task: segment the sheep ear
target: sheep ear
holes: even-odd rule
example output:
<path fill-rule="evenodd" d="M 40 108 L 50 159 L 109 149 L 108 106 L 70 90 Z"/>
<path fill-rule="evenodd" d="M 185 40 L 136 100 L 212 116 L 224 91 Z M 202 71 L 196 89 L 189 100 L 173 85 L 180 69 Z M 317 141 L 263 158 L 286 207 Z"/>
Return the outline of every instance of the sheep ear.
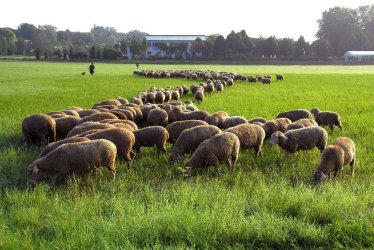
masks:
<path fill-rule="evenodd" d="M 32 171 L 35 175 L 38 171 L 38 169 L 36 165 L 33 165 Z"/>

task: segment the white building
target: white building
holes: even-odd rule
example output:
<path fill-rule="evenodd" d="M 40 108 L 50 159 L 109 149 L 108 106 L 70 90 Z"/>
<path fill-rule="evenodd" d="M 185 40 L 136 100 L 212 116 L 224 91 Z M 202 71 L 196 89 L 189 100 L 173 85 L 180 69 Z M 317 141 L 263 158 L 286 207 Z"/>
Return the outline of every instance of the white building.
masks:
<path fill-rule="evenodd" d="M 148 58 L 154 56 L 175 58 L 176 57 L 188 58 L 192 56 L 192 43 L 199 37 L 202 41 L 206 40 L 207 36 L 203 35 L 149 35 L 145 36 L 147 43 L 146 57 Z M 201 56 L 201 54 L 197 53 L 193 56 Z"/>
<path fill-rule="evenodd" d="M 347 51 L 344 55 L 346 63 L 347 62 L 351 61 L 364 62 L 374 62 L 374 51 Z"/>

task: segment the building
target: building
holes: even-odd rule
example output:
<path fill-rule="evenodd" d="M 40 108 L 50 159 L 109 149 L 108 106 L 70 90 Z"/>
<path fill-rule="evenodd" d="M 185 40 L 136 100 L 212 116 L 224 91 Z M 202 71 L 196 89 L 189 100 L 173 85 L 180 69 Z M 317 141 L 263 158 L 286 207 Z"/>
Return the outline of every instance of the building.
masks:
<path fill-rule="evenodd" d="M 347 62 L 355 62 L 353 61 L 360 62 L 374 62 L 374 51 L 347 51 L 344 55 L 346 63 Z"/>
<path fill-rule="evenodd" d="M 153 57 L 158 57 L 181 58 L 185 58 L 183 59 L 189 58 L 193 56 L 201 56 L 201 52 L 193 55 L 192 46 L 193 42 L 199 37 L 202 41 L 206 40 L 207 36 L 203 35 L 149 35 L 145 36 L 147 43 L 146 58 Z"/>

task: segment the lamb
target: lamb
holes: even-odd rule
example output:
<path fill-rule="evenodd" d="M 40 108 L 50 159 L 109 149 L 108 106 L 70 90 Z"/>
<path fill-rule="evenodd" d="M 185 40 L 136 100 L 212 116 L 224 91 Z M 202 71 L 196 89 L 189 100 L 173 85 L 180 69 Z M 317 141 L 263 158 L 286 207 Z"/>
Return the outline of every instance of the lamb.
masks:
<path fill-rule="evenodd" d="M 246 123 L 248 122 L 244 117 L 238 116 L 234 116 L 227 118 L 223 123 L 223 128 L 225 129 L 229 129 L 227 128 L 233 127 L 240 124 Z"/>
<path fill-rule="evenodd" d="M 47 144 L 48 142 L 52 142 L 56 141 L 56 122 L 51 116 L 43 114 L 35 114 L 27 117 L 23 120 L 22 125 L 22 131 L 27 144 Z"/>
<path fill-rule="evenodd" d="M 311 111 L 311 112 L 314 116 L 316 121 L 319 126 L 323 126 L 323 127 L 327 125 L 331 129 L 331 133 L 332 133 L 334 129 L 334 125 L 338 126 L 340 129 L 341 132 L 342 130 L 342 126 L 340 116 L 339 114 L 335 112 L 325 111 L 321 111 L 317 108 L 313 108 Z"/>
<path fill-rule="evenodd" d="M 328 137 L 328 133 L 325 129 L 318 127 L 305 127 L 307 128 L 302 128 L 288 131 L 285 133 L 278 131 L 272 134 L 270 141 L 271 145 L 277 144 L 288 153 L 294 153 L 300 150 L 310 150 L 316 147 L 322 152 L 326 145 Z"/>
<path fill-rule="evenodd" d="M 76 172 L 90 172 L 101 166 L 108 167 L 114 179 L 116 174 L 115 163 L 117 151 L 116 146 L 111 142 L 107 140 L 96 140 L 94 141 L 87 141 L 72 143 L 61 145 L 51 152 L 43 157 L 36 160 L 27 167 L 28 179 L 28 183 L 34 186 L 36 185 L 39 174 L 39 172 L 43 172 L 52 174 L 56 177 L 60 175 L 64 175 Z"/>
<path fill-rule="evenodd" d="M 108 140 L 114 143 L 117 148 L 117 154 L 123 156 L 126 162 L 127 162 L 128 168 L 130 168 L 132 164 L 132 160 L 135 155 L 135 153 L 131 151 L 135 142 L 135 138 L 134 134 L 130 130 L 118 128 L 109 128 L 84 136 L 87 138 L 91 140 L 104 139 Z"/>
<path fill-rule="evenodd" d="M 194 95 L 195 100 L 200 103 L 201 102 L 204 100 L 204 91 L 198 90 L 197 90 Z"/>
<path fill-rule="evenodd" d="M 169 134 L 169 137 L 168 142 L 173 143 L 175 143 L 179 136 L 182 132 L 183 130 L 197 126 L 204 125 L 209 125 L 208 123 L 200 120 L 187 120 L 183 121 L 177 121 L 173 123 L 168 125 L 166 128 Z"/>
<path fill-rule="evenodd" d="M 307 118 L 311 118 L 311 114 L 308 110 L 302 109 L 295 109 L 297 110 L 293 110 L 279 113 L 276 117 L 277 118 L 287 118 L 291 120 L 293 122 L 298 121 L 296 120 Z"/>
<path fill-rule="evenodd" d="M 72 143 L 86 141 L 90 141 L 89 139 L 82 137 L 73 137 L 65 139 L 59 141 L 48 144 L 43 150 L 39 156 L 39 158 L 43 157 L 54 150 L 61 145 L 69 143 Z"/>
<path fill-rule="evenodd" d="M 71 130 L 79 123 L 80 119 L 79 117 L 69 116 L 67 117 L 63 117 L 55 119 L 56 125 L 56 139 L 59 140 L 64 139 Z"/>
<path fill-rule="evenodd" d="M 240 124 L 236 126 L 226 129 L 225 132 L 230 132 L 235 134 L 239 138 L 240 144 L 240 148 L 243 149 L 254 148 L 255 150 L 255 157 L 257 157 L 261 154 L 261 150 L 265 139 L 265 132 L 263 128 L 261 126 L 253 124 L 247 123 L 243 123 L 245 124 Z"/>
<path fill-rule="evenodd" d="M 287 130 L 285 131 L 307 127 L 318 126 L 318 124 L 312 119 L 308 118 L 304 118 L 296 121 L 287 126 Z"/>
<path fill-rule="evenodd" d="M 333 171 L 335 177 L 343 167 L 343 166 L 349 164 L 351 168 L 351 174 L 354 175 L 354 166 L 356 155 L 356 151 L 355 144 L 350 138 L 344 137 L 339 137 L 333 141 L 330 145 L 325 148 L 322 153 L 321 158 L 319 165 L 314 173 L 314 177 L 313 184 L 315 185 L 327 178 L 325 177 Z"/>
<path fill-rule="evenodd" d="M 165 110 L 158 108 L 151 110 L 148 114 L 147 121 L 150 126 L 162 126 L 166 127 L 168 124 L 168 114 Z"/>
<path fill-rule="evenodd" d="M 140 153 L 140 148 L 143 147 L 152 147 L 156 146 L 156 148 L 160 151 L 166 152 L 166 148 L 165 146 L 167 141 L 169 137 L 169 133 L 168 132 L 164 127 L 158 126 L 152 126 L 134 131 L 135 141 L 133 148 L 134 149 L 139 153 Z"/>
<path fill-rule="evenodd" d="M 79 115 L 80 118 L 83 118 L 92 114 L 96 114 L 101 112 L 100 111 L 95 109 L 84 109 L 80 111 L 77 111 Z"/>
<path fill-rule="evenodd" d="M 201 143 L 191 157 L 185 164 L 185 166 L 189 175 L 195 175 L 198 168 L 207 168 L 210 166 L 214 166 L 217 173 L 219 172 L 219 162 L 225 161 L 228 166 L 231 174 L 233 170 L 237 159 L 239 155 L 240 146 L 240 142 L 238 138 L 235 134 L 229 132 L 225 132 L 221 134 L 218 134 L 205 141 Z"/>
<path fill-rule="evenodd" d="M 226 112 L 222 111 L 218 111 L 218 112 L 213 113 L 210 115 L 206 117 L 204 121 L 211 125 L 218 126 L 216 127 L 223 128 L 223 123 L 229 116 Z"/>
<path fill-rule="evenodd" d="M 93 114 L 88 116 L 81 119 L 78 124 L 82 124 L 89 121 L 98 121 L 106 119 L 117 119 L 117 116 L 111 113 L 107 112 L 100 112 L 102 113 Z"/>
<path fill-rule="evenodd" d="M 95 122 L 88 122 L 78 125 L 75 127 L 67 134 L 66 138 L 70 138 L 78 135 L 90 130 L 99 129 L 115 128 L 114 127 L 114 126 L 110 124 Z"/>
<path fill-rule="evenodd" d="M 197 126 L 183 130 L 176 141 L 172 148 L 172 160 L 178 160 L 186 153 L 192 154 L 202 142 L 214 136 L 223 132 L 217 127 L 212 125 L 201 125 Z"/>
<path fill-rule="evenodd" d="M 290 119 L 286 118 L 276 118 L 278 119 L 268 121 L 263 124 L 262 127 L 264 129 L 265 133 L 265 140 L 270 138 L 271 135 L 277 131 L 286 132 L 287 126 L 292 123 Z"/>

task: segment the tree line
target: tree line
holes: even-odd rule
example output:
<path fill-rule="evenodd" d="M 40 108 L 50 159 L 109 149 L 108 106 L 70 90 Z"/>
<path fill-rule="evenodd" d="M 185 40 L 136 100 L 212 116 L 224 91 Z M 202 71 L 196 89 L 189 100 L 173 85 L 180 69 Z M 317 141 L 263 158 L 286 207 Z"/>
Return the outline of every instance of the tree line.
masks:
<path fill-rule="evenodd" d="M 317 21 L 319 28 L 316 36 L 316 40 L 311 43 L 305 41 L 302 35 L 297 41 L 291 38 L 276 38 L 275 36 L 254 38 L 249 37 L 244 29 L 238 32 L 233 31 L 225 37 L 219 34 L 209 35 L 206 40 L 196 39 L 191 46 L 192 57 L 197 56 L 201 58 L 227 60 L 242 60 L 262 58 L 284 58 L 288 59 L 303 58 L 318 58 L 325 59 L 331 57 L 341 57 L 347 50 L 374 50 L 374 5 L 365 5 L 356 9 L 340 7 L 334 7 L 322 13 L 322 18 Z M 90 32 L 73 32 L 69 30 L 59 31 L 52 25 L 41 25 L 37 27 L 32 24 L 22 23 L 15 30 L 8 28 L 0 28 L 0 55 L 33 55 L 39 60 L 43 55 L 46 59 L 52 57 L 62 59 L 122 59 L 127 57 L 129 50 L 134 57 L 143 57 L 148 46 L 145 38 L 146 33 L 136 30 L 125 33 L 117 32 L 115 28 L 94 25 Z M 187 48 L 186 44 L 176 43 L 168 45 L 160 43 L 160 49 L 169 53 L 182 54 Z"/>

